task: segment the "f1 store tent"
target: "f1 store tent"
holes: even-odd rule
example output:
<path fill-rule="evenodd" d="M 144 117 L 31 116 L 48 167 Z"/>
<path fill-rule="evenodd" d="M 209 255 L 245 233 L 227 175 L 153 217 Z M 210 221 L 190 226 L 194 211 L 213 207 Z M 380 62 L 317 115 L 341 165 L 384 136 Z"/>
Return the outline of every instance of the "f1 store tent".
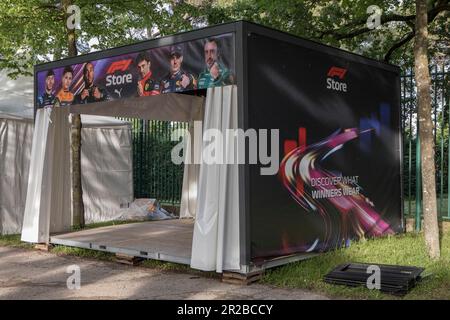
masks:
<path fill-rule="evenodd" d="M 129 123 L 108 117 L 104 117 L 84 115 L 82 119 L 83 124 L 82 135 L 82 183 L 84 192 L 83 199 L 87 223 L 113 220 L 123 204 L 133 202 L 132 159 L 131 128 Z M 0 234 L 17 234 L 21 232 L 27 191 L 33 134 L 34 130 L 33 109 L 33 79 L 24 77 L 14 80 L 8 78 L 3 71 L 0 75 L 0 81 L 6 85 L 2 87 L 0 94 Z M 107 190 L 101 187 L 104 180 L 112 181 L 112 187 Z M 66 205 L 70 209 L 70 201 Z"/>
<path fill-rule="evenodd" d="M 152 40 L 118 48 L 36 66 L 35 71 L 36 98 L 46 93 L 46 78 L 54 75 L 63 105 L 71 105 L 64 108 L 53 108 L 51 126 L 46 112 L 38 111 L 37 116 L 41 134 L 38 138 L 57 149 L 64 145 L 54 139 L 69 113 L 101 115 L 190 122 L 190 135 L 181 143 L 185 162 L 181 214 L 183 220 L 160 223 L 156 222 L 112 227 L 54 236 L 45 227 L 49 220 L 60 219 L 52 209 L 55 189 L 42 190 L 39 178 L 31 186 L 36 192 L 28 193 L 27 204 L 41 209 L 30 211 L 21 238 L 31 242 L 51 242 L 163 260 L 185 263 L 196 269 L 248 273 L 254 270 L 282 264 L 345 245 L 356 239 L 389 235 L 403 230 L 401 187 L 400 87 L 399 68 L 251 23 L 239 21 Z M 36 177 L 45 178 L 50 172 L 58 172 L 62 156 L 52 155 L 52 165 L 36 160 Z M 81 94 L 87 88 L 97 94 L 86 105 Z M 61 80 L 66 72 L 72 72 L 74 80 L 70 88 Z M 46 150 L 41 149 L 36 155 L 42 157 Z M 186 159 L 201 161 L 187 164 Z M 53 182 L 57 187 L 62 181 Z"/>

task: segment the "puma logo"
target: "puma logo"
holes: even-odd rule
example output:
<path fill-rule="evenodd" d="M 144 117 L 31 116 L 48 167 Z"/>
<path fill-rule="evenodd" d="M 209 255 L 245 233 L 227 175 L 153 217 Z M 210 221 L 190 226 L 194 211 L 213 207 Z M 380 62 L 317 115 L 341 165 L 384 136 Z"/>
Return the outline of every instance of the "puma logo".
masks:
<path fill-rule="evenodd" d="M 114 91 L 119 97 L 120 99 L 121 97 L 121 92 L 123 89 L 124 88 L 120 88 L 120 90 L 116 89 Z"/>

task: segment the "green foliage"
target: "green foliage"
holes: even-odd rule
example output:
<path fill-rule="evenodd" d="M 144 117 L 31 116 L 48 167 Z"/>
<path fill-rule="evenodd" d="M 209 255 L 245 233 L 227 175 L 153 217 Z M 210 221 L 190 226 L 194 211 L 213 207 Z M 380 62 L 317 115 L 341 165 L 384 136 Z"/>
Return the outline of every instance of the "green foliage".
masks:
<path fill-rule="evenodd" d="M 248 20 L 291 33 L 303 37 L 345 49 L 377 59 L 383 60 L 390 48 L 412 31 L 414 24 L 415 5 L 413 0 L 326 0 L 322 1 L 308 0 L 235 0 L 225 5 L 220 2 L 208 1 L 197 12 L 197 16 L 202 17 L 206 23 L 213 24 L 240 19 Z M 429 26 L 430 38 L 430 52 L 433 56 L 448 53 L 449 47 L 449 10 L 438 15 Z M 412 65 L 412 41 L 409 42 L 394 52 L 390 61 L 402 65 Z M 383 24 L 378 28 L 369 32 L 363 32 L 370 14 L 366 9 L 372 5 L 376 5 L 383 10 L 381 19 Z M 437 1 L 430 1 L 430 9 L 436 5 Z M 405 17 L 412 16 L 408 21 L 395 21 L 401 20 Z"/>
<path fill-rule="evenodd" d="M 10 76 L 14 78 L 19 75 L 31 75 L 33 65 L 67 57 L 68 51 L 66 22 L 68 15 L 63 11 L 62 0 L 1 0 L 0 5 L 0 69 L 8 69 Z M 76 31 L 78 52 L 82 54 L 96 50 L 100 50 L 124 45 L 148 38 L 154 28 L 160 29 L 162 34 L 171 33 L 183 29 L 183 19 L 177 15 L 170 13 L 168 5 L 172 1 L 156 0 L 151 1 L 145 0 L 122 1 L 116 0 L 106 1 L 72 0 L 71 3 L 80 7 L 81 13 L 81 29 Z M 184 6 L 182 10 L 186 11 L 188 6 Z"/>
<path fill-rule="evenodd" d="M 383 59 L 392 46 L 411 32 L 414 26 L 414 20 L 384 22 L 380 28 L 363 33 L 369 14 L 366 9 L 371 5 L 378 5 L 383 11 L 382 19 L 397 20 L 395 15 L 404 17 L 413 16 L 415 12 L 414 0 L 326 0 L 322 1 L 310 0 L 205 0 L 199 6 L 190 1 L 157 0 L 109 1 L 71 0 L 70 2 L 81 7 L 81 30 L 76 31 L 78 51 L 82 53 L 124 45 L 155 36 L 171 34 L 203 26 L 243 19 L 251 21 L 378 59 Z M 22 74 L 31 74 L 33 64 L 64 58 L 68 55 L 66 22 L 67 14 L 63 11 L 62 0 L 2 0 L 0 4 L 0 69 L 8 69 L 12 77 Z M 429 25 L 430 41 L 430 53 L 432 57 L 448 55 L 450 35 L 449 28 L 449 10 L 438 15 Z M 412 65 L 412 40 L 394 52 L 391 61 L 403 65 Z M 448 0 L 432 0 L 430 4 L 430 10 L 440 2 L 448 4 Z"/>
<path fill-rule="evenodd" d="M 60 23 L 62 17 L 59 12 L 44 8 L 40 9 L 41 1 L 31 0 L 6 0 L 0 2 L 0 69 L 7 68 L 13 70 L 11 76 L 16 76 L 20 74 L 31 74 L 31 66 L 39 61 L 39 57 L 55 51 L 48 48 L 60 48 L 62 43 L 62 38 L 60 35 L 64 25 Z"/>

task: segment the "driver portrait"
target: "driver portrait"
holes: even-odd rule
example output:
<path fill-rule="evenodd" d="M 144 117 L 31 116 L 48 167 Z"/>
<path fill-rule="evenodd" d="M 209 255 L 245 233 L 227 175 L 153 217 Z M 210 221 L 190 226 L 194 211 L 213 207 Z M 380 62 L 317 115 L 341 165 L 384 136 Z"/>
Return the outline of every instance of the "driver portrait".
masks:
<path fill-rule="evenodd" d="M 151 65 L 151 61 L 149 56 L 147 52 L 141 52 L 138 56 L 135 62 L 137 68 L 139 73 L 140 79 L 137 86 L 137 92 L 138 96 L 149 96 L 156 95 L 160 94 L 160 87 L 159 82 L 152 78 Z"/>
<path fill-rule="evenodd" d="M 38 108 L 52 107 L 55 103 L 56 96 L 55 95 L 53 89 L 54 89 L 55 79 L 55 75 L 54 71 L 51 69 L 47 72 L 45 80 L 45 89 L 44 93 L 40 96 L 38 98 Z"/>
<path fill-rule="evenodd" d="M 161 93 L 178 92 L 190 90 L 193 90 L 197 88 L 197 82 L 193 75 L 186 72 L 182 69 L 183 57 L 183 48 L 181 45 L 171 46 L 169 53 L 170 71 L 166 76 L 161 82 Z"/>
<path fill-rule="evenodd" d="M 206 66 L 205 70 L 199 75 L 198 88 L 201 89 L 218 86 L 228 85 L 233 83 L 233 79 L 232 75 L 229 70 L 220 60 L 220 49 L 218 40 L 214 38 L 209 38 L 211 39 L 207 39 L 204 45 L 204 58 Z"/>
<path fill-rule="evenodd" d="M 94 85 L 94 72 L 95 74 L 94 65 L 90 62 L 88 62 L 84 65 L 83 72 L 84 87 L 80 93 L 76 95 L 75 99 L 74 104 L 84 104 L 88 103 L 104 101 L 109 100 L 109 97 L 106 90 L 98 86 Z"/>
<path fill-rule="evenodd" d="M 68 66 L 64 68 L 62 75 L 61 85 L 61 89 L 60 90 L 56 96 L 55 103 L 55 107 L 63 107 L 71 105 L 74 99 L 74 94 L 70 91 L 70 87 L 72 83 L 73 77 L 73 69 L 69 66 Z"/>

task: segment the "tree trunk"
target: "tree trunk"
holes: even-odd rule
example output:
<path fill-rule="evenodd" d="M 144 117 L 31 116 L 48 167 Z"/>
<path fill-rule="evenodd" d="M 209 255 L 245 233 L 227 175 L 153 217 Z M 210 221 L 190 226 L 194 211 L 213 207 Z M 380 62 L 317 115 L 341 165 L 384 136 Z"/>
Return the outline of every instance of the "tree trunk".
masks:
<path fill-rule="evenodd" d="M 419 123 L 420 147 L 422 151 L 421 155 L 422 169 L 423 197 L 424 232 L 426 245 L 429 256 L 433 259 L 440 258 L 439 233 L 436 199 L 435 168 L 434 159 L 434 144 L 430 89 L 431 85 L 428 64 L 428 41 L 427 18 L 427 0 L 416 0 L 416 29 L 414 49 L 415 65 L 415 77 L 417 89 L 417 98 Z"/>
<path fill-rule="evenodd" d="M 74 225 L 83 228 L 85 224 L 84 213 L 84 206 L 82 196 L 81 171 L 81 126 L 82 128 L 81 118 L 79 114 L 72 114 L 71 140 L 71 144 L 72 184 L 72 203 L 73 221 Z"/>
<path fill-rule="evenodd" d="M 74 226 L 84 227 L 85 223 L 84 214 L 84 206 L 82 198 L 81 169 L 81 128 L 82 126 L 80 114 L 72 114 L 71 139 L 71 169 L 72 199 L 72 208 L 73 222 Z M 66 18 L 64 22 L 66 26 L 68 50 L 68 56 L 71 57 L 77 56 L 78 53 L 76 45 L 76 36 L 75 29 L 69 29 L 66 22 L 68 17 L 67 10 L 68 6 L 73 4 L 73 0 L 63 0 L 63 8 Z"/>

